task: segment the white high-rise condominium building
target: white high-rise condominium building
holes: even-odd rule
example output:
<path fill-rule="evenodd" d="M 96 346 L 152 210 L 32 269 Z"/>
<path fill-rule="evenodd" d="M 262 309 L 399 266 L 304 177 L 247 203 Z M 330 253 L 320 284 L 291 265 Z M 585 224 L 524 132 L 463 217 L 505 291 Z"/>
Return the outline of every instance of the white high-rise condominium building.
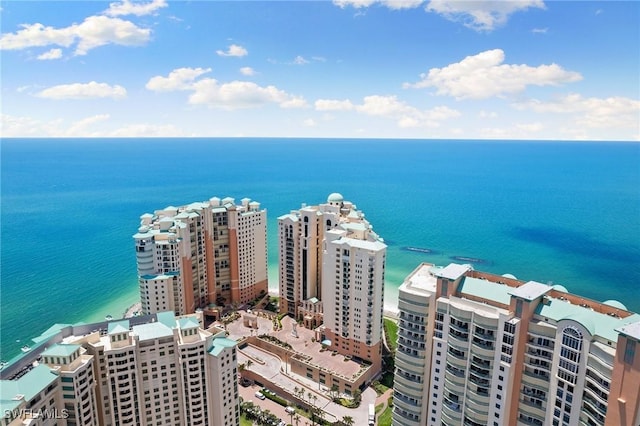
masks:
<path fill-rule="evenodd" d="M 324 315 L 324 338 L 331 342 L 331 348 L 343 354 L 371 362 L 373 366 L 373 371 L 378 371 L 381 367 L 383 320 L 384 279 L 386 245 L 362 223 L 347 223 L 326 233 L 323 254 L 322 296 Z"/>
<path fill-rule="evenodd" d="M 280 310 L 304 322 L 305 326 L 315 328 L 323 322 L 325 338 L 332 341 L 331 349 L 380 365 L 385 254 L 386 246 L 376 234 L 362 212 L 352 203 L 343 199 L 342 195 L 333 192 L 324 204 L 302 207 L 278 218 L 279 238 L 279 264 Z"/>
<path fill-rule="evenodd" d="M 170 206 L 153 214 L 141 215 L 141 226 L 133 237 L 135 242 L 138 276 L 143 314 L 172 310 L 179 314 L 192 313 L 198 308 L 204 308 L 210 305 L 224 305 L 249 302 L 268 290 L 267 271 L 266 210 L 260 208 L 260 204 L 244 198 L 238 206 L 232 198 L 219 199 L 214 197 L 207 202 L 198 202 L 180 207 Z"/>
<path fill-rule="evenodd" d="M 226 338 L 223 329 L 212 333 L 201 328 L 202 315 L 198 314 L 176 318 L 172 312 L 163 312 L 153 316 L 136 318 L 136 325 L 127 320 L 80 326 L 64 326 L 56 333 L 46 333 L 41 338 L 54 342 L 39 353 L 27 355 L 40 359 L 35 369 L 28 359 L 21 365 L 10 367 L 17 372 L 0 383 L 0 389 L 5 425 L 23 425 L 25 421 L 40 416 L 37 422 L 27 424 L 116 426 L 125 425 L 239 425 L 239 399 L 237 385 L 237 368 L 236 343 Z"/>
<path fill-rule="evenodd" d="M 399 329 L 395 365 L 393 426 L 485 425 L 582 426 L 588 425 L 637 426 L 640 422 L 640 354 L 640 315 L 630 312 L 618 301 L 596 302 L 570 293 L 562 286 L 520 281 L 509 275 L 500 276 L 475 271 L 468 265 L 452 264 L 444 268 L 424 263 L 408 276 L 399 289 Z"/>

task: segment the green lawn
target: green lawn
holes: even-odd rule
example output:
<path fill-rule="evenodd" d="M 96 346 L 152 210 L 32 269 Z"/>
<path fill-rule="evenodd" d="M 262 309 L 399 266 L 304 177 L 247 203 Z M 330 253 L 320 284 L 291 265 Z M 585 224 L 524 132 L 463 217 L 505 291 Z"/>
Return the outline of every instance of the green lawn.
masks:
<path fill-rule="evenodd" d="M 390 397 L 389 400 L 387 408 L 378 416 L 377 421 L 377 425 L 380 426 L 390 426 L 392 422 L 392 411 L 393 407 L 392 402 L 393 397 Z"/>
<path fill-rule="evenodd" d="M 240 417 L 240 426 L 253 426 L 253 422 L 245 417 L 245 416 L 244 412 Z"/>
<path fill-rule="evenodd" d="M 388 318 L 384 318 L 384 327 L 386 335 L 388 345 L 391 350 L 394 354 L 397 347 L 398 329 L 398 325 L 396 321 L 392 319 Z"/>

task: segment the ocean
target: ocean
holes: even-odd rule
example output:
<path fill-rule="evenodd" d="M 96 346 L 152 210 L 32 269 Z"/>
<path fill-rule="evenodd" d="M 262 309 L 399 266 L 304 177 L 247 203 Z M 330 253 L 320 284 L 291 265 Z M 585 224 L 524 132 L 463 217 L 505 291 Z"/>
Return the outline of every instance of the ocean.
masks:
<path fill-rule="evenodd" d="M 510 273 L 521 279 L 562 284 L 572 292 L 600 301 L 614 299 L 623 302 L 629 310 L 640 311 L 640 143 L 323 139 L 2 139 L 1 144 L 1 213 L 0 356 L 4 361 L 20 353 L 20 347 L 54 324 L 99 321 L 109 314 L 116 318 L 138 299 L 133 238 L 142 214 L 169 206 L 227 196 L 257 200 L 268 210 L 269 288 L 277 288 L 277 217 L 302 205 L 323 203 L 329 193 L 338 192 L 358 206 L 388 245 L 385 302 L 387 308 L 396 308 L 397 289 L 407 275 L 423 261 L 442 265 L 472 261 L 475 269 L 501 274 Z"/>

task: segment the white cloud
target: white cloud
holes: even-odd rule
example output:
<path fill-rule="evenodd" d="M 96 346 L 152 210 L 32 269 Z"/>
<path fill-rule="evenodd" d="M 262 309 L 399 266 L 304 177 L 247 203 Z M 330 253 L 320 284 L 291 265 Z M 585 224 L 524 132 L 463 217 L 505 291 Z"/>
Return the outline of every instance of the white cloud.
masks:
<path fill-rule="evenodd" d="M 144 123 L 142 124 L 131 124 L 109 132 L 109 137 L 172 137 L 193 136 L 195 135 L 187 134 L 171 124 L 163 125 Z"/>
<path fill-rule="evenodd" d="M 0 114 L 0 137 L 25 137 L 40 136 L 39 129 L 40 123 L 36 120 L 29 117 L 18 117 L 5 114 Z"/>
<path fill-rule="evenodd" d="M 303 57 L 299 55 L 294 58 L 293 63 L 297 65 L 302 65 L 307 64 L 310 62 Z"/>
<path fill-rule="evenodd" d="M 498 116 L 499 115 L 495 112 L 493 112 L 482 110 L 481 110 L 478 115 L 481 118 L 497 118 Z"/>
<path fill-rule="evenodd" d="M 38 60 L 51 60 L 58 59 L 62 57 L 62 50 L 60 49 L 54 48 L 38 56 L 37 57 Z"/>
<path fill-rule="evenodd" d="M 111 115 L 107 114 L 98 114 L 100 115 L 91 116 L 75 122 L 67 129 L 63 133 L 64 136 L 73 137 L 97 137 L 101 135 L 96 129 L 96 124 L 101 122 L 108 121 Z"/>
<path fill-rule="evenodd" d="M 333 3 L 341 8 L 352 7 L 358 9 L 370 7 L 374 4 L 380 4 L 394 10 L 415 8 L 421 5 L 425 0 L 334 0 Z"/>
<path fill-rule="evenodd" d="M 427 74 L 421 74 L 421 81 L 413 84 L 405 83 L 404 88 L 416 88 L 435 87 L 437 95 L 448 95 L 460 99 L 481 99 L 524 91 L 527 86 L 531 85 L 540 86 L 557 85 L 581 80 L 582 76 L 578 72 L 567 71 L 557 64 L 535 66 L 504 64 L 504 53 L 500 48 L 483 52 L 473 56 L 469 56 L 457 63 L 451 64 L 443 68 L 431 68 Z"/>
<path fill-rule="evenodd" d="M 186 90 L 192 90 L 195 79 L 202 75 L 211 71 L 211 68 L 180 68 L 171 71 L 167 77 L 157 76 L 151 78 L 147 83 L 145 87 L 149 90 L 161 92 L 165 91 Z"/>
<path fill-rule="evenodd" d="M 34 24 L 24 24 L 20 25 L 21 29 L 14 33 L 3 33 L 0 39 L 0 49 L 5 50 L 17 50 L 32 47 L 37 47 L 51 45 L 57 45 L 67 47 L 71 45 L 77 37 L 76 30 L 77 24 L 70 27 L 57 29 L 52 27 L 46 27 L 42 24 L 36 23 Z"/>
<path fill-rule="evenodd" d="M 313 119 L 309 118 L 303 121 L 303 124 L 308 127 L 315 127 L 317 124 Z"/>
<path fill-rule="evenodd" d="M 241 68 L 240 69 L 240 73 L 246 76 L 252 76 L 256 74 L 255 70 L 253 68 L 249 67 L 243 67 Z"/>
<path fill-rule="evenodd" d="M 193 92 L 189 97 L 189 104 L 202 105 L 229 110 L 258 107 L 267 104 L 273 103 L 277 104 L 282 108 L 302 108 L 308 106 L 303 97 L 291 95 L 273 86 L 262 87 L 252 82 L 244 81 L 234 81 L 227 83 L 220 83 L 212 78 L 196 79 L 202 75 L 211 71 L 211 68 L 181 68 L 172 71 L 167 77 L 158 76 L 151 78 L 146 85 L 147 90 L 164 91 L 188 90 Z"/>
<path fill-rule="evenodd" d="M 248 55 L 248 51 L 243 47 L 235 44 L 233 44 L 228 47 L 227 51 L 219 50 L 215 51 L 219 56 L 234 57 L 242 57 Z"/>
<path fill-rule="evenodd" d="M 428 110 L 420 110 L 401 101 L 395 96 L 391 96 L 372 95 L 364 98 L 362 103 L 358 105 L 354 105 L 350 100 L 336 100 L 320 99 L 315 102 L 315 109 L 319 111 L 345 111 L 354 110 L 366 115 L 386 118 L 395 120 L 398 126 L 403 128 L 414 127 L 438 127 L 441 121 L 460 116 L 459 112 L 450 108 L 443 106 L 436 107 Z"/>
<path fill-rule="evenodd" d="M 640 101 L 628 98 L 620 97 L 598 98 L 586 98 L 579 94 L 570 94 L 556 100 L 547 102 L 535 100 L 513 104 L 515 108 L 522 110 L 532 110 L 539 113 L 564 114 L 572 114 L 578 125 L 591 128 L 606 128 L 619 129 L 623 128 L 640 129 Z"/>
<path fill-rule="evenodd" d="M 195 92 L 189 96 L 189 103 L 194 104 L 203 104 L 211 107 L 231 110 L 245 108 L 253 108 L 272 103 L 278 104 L 281 108 L 295 108 L 307 106 L 304 99 L 290 95 L 272 85 L 264 87 L 258 85 L 252 82 L 240 81 L 234 81 L 227 83 L 219 84 L 215 79 L 207 78 L 198 81 L 194 83 L 193 88 Z"/>
<path fill-rule="evenodd" d="M 48 88 L 41 91 L 35 96 L 51 99 L 83 99 L 106 98 L 120 99 L 125 98 L 127 93 L 124 87 L 117 85 L 111 86 L 105 83 L 98 83 L 93 81 L 88 83 L 79 83 L 59 85 Z"/>
<path fill-rule="evenodd" d="M 151 30 L 138 27 L 130 21 L 104 16 L 89 16 L 80 24 L 76 24 L 63 28 L 55 28 L 38 23 L 21 25 L 21 29 L 14 33 L 4 33 L 0 39 L 0 50 L 17 50 L 32 47 L 55 45 L 68 47 L 77 42 L 75 55 L 85 55 L 89 50 L 103 45 L 112 44 L 127 46 L 137 46 L 145 44 L 150 38 Z"/>
<path fill-rule="evenodd" d="M 546 34 L 548 32 L 548 28 L 534 28 L 532 31 L 532 33 L 537 34 Z"/>
<path fill-rule="evenodd" d="M 334 0 L 333 3 L 341 8 L 345 8 L 349 6 L 351 7 L 358 8 L 365 8 L 371 6 L 374 2 L 375 4 L 376 0 Z"/>
<path fill-rule="evenodd" d="M 545 126 L 539 122 L 533 122 L 531 123 L 517 123 L 511 126 L 501 127 L 491 127 L 481 128 L 479 131 L 475 132 L 478 136 L 484 139 L 549 139 L 546 137 L 541 137 L 539 133 L 545 129 Z"/>
<path fill-rule="evenodd" d="M 450 0 L 431 0 L 426 7 L 426 11 L 437 13 L 454 22 L 461 22 L 467 27 L 477 31 L 491 31 L 507 22 L 510 15 L 516 12 L 534 8 L 544 9 L 545 7 L 543 0 L 489 1 L 472 1 Z"/>
<path fill-rule="evenodd" d="M 147 3 L 136 2 L 132 2 L 128 0 L 123 0 L 122 2 L 116 3 L 111 3 L 108 9 L 104 13 L 110 16 L 115 16 L 130 15 L 141 16 L 151 14 L 157 10 L 168 6 L 165 0 L 153 0 Z"/>
<path fill-rule="evenodd" d="M 100 122 L 108 124 L 111 119 L 110 114 L 100 114 L 84 118 L 73 122 L 65 128 L 63 120 L 54 120 L 47 122 L 43 122 L 30 117 L 17 117 L 4 114 L 0 114 L 0 137 L 7 137 L 163 137 L 196 136 L 181 131 L 172 124 L 164 124 L 160 125 L 147 123 L 128 124 L 114 130 L 104 126 L 99 126 Z"/>
<path fill-rule="evenodd" d="M 150 38 L 151 30 L 139 28 L 131 22 L 115 18 L 111 18 L 103 16 L 93 16 L 88 18 L 77 28 L 77 32 L 79 40 L 75 53 L 78 55 L 83 55 L 93 48 L 112 43 L 125 46 L 137 46 L 145 44 Z"/>
<path fill-rule="evenodd" d="M 319 111 L 344 111 L 353 110 L 355 107 L 350 100 L 332 100 L 320 99 L 315 101 L 315 109 Z"/>

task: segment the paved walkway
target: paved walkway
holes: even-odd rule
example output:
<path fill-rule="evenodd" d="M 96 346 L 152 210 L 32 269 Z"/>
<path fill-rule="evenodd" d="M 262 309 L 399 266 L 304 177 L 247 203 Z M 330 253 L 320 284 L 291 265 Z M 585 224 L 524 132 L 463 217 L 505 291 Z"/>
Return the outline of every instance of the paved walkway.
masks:
<path fill-rule="evenodd" d="M 388 404 L 388 400 L 393 394 L 393 388 L 390 388 L 381 395 L 376 397 L 375 404 L 377 406 L 381 404 L 383 404 L 383 406 L 381 410 L 380 409 L 380 413 L 386 409 Z"/>
<path fill-rule="evenodd" d="M 238 364 L 245 363 L 251 358 L 252 364 L 245 368 L 252 371 L 265 378 L 265 386 L 269 389 L 269 383 L 274 383 L 293 396 L 295 389 L 303 387 L 305 391 L 305 395 L 309 393 L 316 397 L 314 404 L 321 408 L 326 414 L 324 419 L 334 422 L 342 419 L 345 415 L 353 418 L 356 425 L 367 425 L 368 406 L 376 402 L 376 391 L 369 387 L 363 392 L 360 406 L 355 409 L 349 409 L 333 402 L 328 394 L 328 390 L 324 388 L 318 389 L 318 383 L 297 375 L 285 372 L 286 367 L 284 362 L 279 357 L 255 347 L 249 345 L 238 352 Z"/>

